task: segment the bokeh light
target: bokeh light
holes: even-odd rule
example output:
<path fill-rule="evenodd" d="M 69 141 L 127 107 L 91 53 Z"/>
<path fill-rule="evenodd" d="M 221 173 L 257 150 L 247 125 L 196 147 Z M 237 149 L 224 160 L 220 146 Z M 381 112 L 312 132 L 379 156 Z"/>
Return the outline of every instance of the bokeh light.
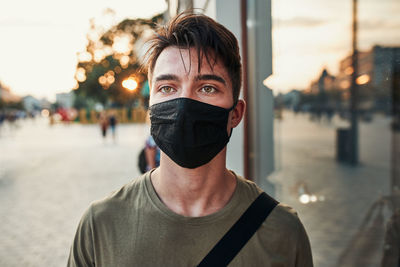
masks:
<path fill-rule="evenodd" d="M 129 56 L 125 56 L 127 55 L 123 56 L 122 56 L 120 60 L 120 65 L 121 63 L 122 68 L 126 68 L 128 66 L 130 58 L 129 60 Z"/>
<path fill-rule="evenodd" d="M 310 199 L 310 195 L 306 194 L 302 194 L 301 196 L 300 194 L 299 201 L 303 204 L 307 204 L 311 201 Z"/>
<path fill-rule="evenodd" d="M 137 88 L 138 84 L 136 80 L 133 78 L 129 78 L 127 79 L 122 82 L 122 86 L 127 89 L 131 91 L 133 91 Z"/>
<path fill-rule="evenodd" d="M 86 79 L 86 73 L 85 69 L 80 67 L 81 68 L 78 68 L 75 75 L 78 82 L 84 82 Z"/>
<path fill-rule="evenodd" d="M 106 84 L 107 80 L 108 79 L 104 76 L 100 76 L 98 80 L 101 85 L 102 85 Z"/>
<path fill-rule="evenodd" d="M 360 76 L 356 79 L 356 83 L 359 85 L 363 85 L 369 82 L 370 80 L 370 76 L 366 74 L 364 74 Z"/>
<path fill-rule="evenodd" d="M 44 117 L 49 117 L 50 113 L 48 109 L 43 109 L 41 112 L 41 116 Z"/>
<path fill-rule="evenodd" d="M 81 62 L 88 62 L 92 60 L 92 55 L 89 53 L 85 51 L 85 52 L 78 53 L 78 60 Z"/>
<path fill-rule="evenodd" d="M 112 47 L 114 51 L 121 54 L 125 54 L 129 53 L 132 49 L 131 43 L 132 37 L 129 35 L 126 34 L 122 36 L 116 36 Z"/>

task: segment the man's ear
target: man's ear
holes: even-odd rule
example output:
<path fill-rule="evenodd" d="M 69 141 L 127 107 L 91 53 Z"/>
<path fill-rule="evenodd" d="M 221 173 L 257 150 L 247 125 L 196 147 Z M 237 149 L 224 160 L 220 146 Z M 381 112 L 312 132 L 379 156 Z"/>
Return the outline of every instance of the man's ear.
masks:
<path fill-rule="evenodd" d="M 246 107 L 246 103 L 244 100 L 240 99 L 237 103 L 235 107 L 232 111 L 231 122 L 231 127 L 234 128 L 240 123 L 244 115 L 244 114 Z"/>

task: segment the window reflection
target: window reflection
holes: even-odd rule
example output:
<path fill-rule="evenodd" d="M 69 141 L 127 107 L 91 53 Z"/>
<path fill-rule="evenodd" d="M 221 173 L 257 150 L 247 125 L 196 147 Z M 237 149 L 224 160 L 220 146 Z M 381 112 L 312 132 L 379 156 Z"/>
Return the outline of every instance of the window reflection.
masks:
<path fill-rule="evenodd" d="M 396 1 L 377 2 L 358 0 L 356 68 L 353 63 L 351 16 L 351 1 L 329 2 L 304 0 L 298 9 L 289 9 L 289 1 L 274 1 L 275 6 L 273 11 L 274 23 L 273 33 L 274 45 L 274 76 L 265 82 L 275 90 L 275 144 L 277 165 L 278 169 L 271 179 L 279 186 L 279 198 L 297 209 L 310 237 L 316 266 L 400 266 L 400 92 L 400 19 L 394 14 L 400 10 L 400 3 Z M 352 162 L 352 117 L 355 113 L 358 162 Z M 351 88 L 357 88 L 356 97 Z M 306 6 L 312 11 L 307 11 Z"/>

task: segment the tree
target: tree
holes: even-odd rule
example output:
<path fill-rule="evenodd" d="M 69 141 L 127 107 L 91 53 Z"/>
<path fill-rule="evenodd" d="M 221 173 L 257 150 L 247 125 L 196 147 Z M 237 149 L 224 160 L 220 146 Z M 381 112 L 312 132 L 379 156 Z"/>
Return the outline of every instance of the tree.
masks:
<path fill-rule="evenodd" d="M 140 65 L 137 54 L 139 50 L 139 46 L 143 43 L 148 32 L 154 29 L 158 23 L 162 21 L 162 13 L 150 19 L 126 19 L 106 31 L 92 19 L 90 30 L 87 36 L 88 42 L 86 51 L 78 54 L 78 61 L 75 77 L 77 81 L 77 87 L 75 91 L 76 97 L 75 107 L 80 108 L 84 106 L 83 99 L 88 99 L 95 102 L 99 102 L 106 106 L 132 106 L 135 101 L 141 98 L 140 90 L 129 91 L 122 87 L 122 81 L 129 78 L 135 79 L 140 89 L 146 79 L 146 74 L 140 71 Z M 113 14 L 113 10 L 107 10 L 107 14 Z"/>

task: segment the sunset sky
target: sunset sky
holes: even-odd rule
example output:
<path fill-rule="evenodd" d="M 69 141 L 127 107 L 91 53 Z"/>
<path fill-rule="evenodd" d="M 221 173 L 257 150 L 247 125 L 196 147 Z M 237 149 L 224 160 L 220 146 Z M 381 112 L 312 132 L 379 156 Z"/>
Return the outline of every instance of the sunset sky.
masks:
<path fill-rule="evenodd" d="M 273 0 L 272 4 L 273 26 L 273 63 L 274 73 L 267 83 L 276 92 L 285 92 L 291 89 L 304 89 L 308 87 L 311 80 L 316 79 L 325 66 L 331 74 L 337 74 L 339 66 L 339 61 L 351 53 L 352 0 L 340 0 L 334 1 L 322 0 Z M 400 46 L 400 0 L 358 0 L 359 6 L 359 31 L 358 42 L 360 50 L 369 50 L 374 44 L 393 46 Z"/>
<path fill-rule="evenodd" d="M 68 92 L 74 85 L 74 74 L 77 61 L 76 53 L 85 50 L 86 36 L 89 25 L 89 19 L 94 17 L 100 20 L 105 9 L 112 8 L 116 13 L 114 21 L 101 21 L 107 25 L 118 22 L 127 17 L 149 17 L 165 10 L 166 5 L 164 0 L 128 1 L 119 0 L 109 1 L 104 0 L 90 1 L 71 0 L 65 1 L 38 0 L 34 1 L 21 0 L 2 2 L 0 12 L 0 81 L 11 88 L 13 92 L 21 96 L 29 94 L 54 100 L 56 92 Z M 268 81 L 268 85 L 276 92 L 285 92 L 291 89 L 305 89 L 313 79 L 317 77 L 324 66 L 333 74 L 337 73 L 339 60 L 349 54 L 351 49 L 351 0 L 272 0 L 273 32 L 273 62 L 274 74 Z M 375 44 L 400 46 L 400 0 L 359 0 L 359 18 L 360 24 L 359 45 L 361 50 L 368 50 Z"/>
<path fill-rule="evenodd" d="M 115 0 L 111 1 L 105 0 L 71 0 L 65 1 L 43 0 L 21 0 L 7 1 L 0 0 L 0 81 L 10 87 L 14 93 L 22 96 L 30 94 L 36 97 L 45 97 L 54 102 L 56 93 L 70 91 L 75 83 L 74 77 L 77 61 L 76 53 L 86 50 L 86 35 L 88 31 L 90 18 L 94 18 L 103 24 L 110 25 L 114 22 L 102 19 L 103 10 L 111 7 L 115 12 L 115 24 L 127 17 L 134 18 L 138 17 L 147 18 L 164 11 L 166 7 L 165 0 Z"/>

